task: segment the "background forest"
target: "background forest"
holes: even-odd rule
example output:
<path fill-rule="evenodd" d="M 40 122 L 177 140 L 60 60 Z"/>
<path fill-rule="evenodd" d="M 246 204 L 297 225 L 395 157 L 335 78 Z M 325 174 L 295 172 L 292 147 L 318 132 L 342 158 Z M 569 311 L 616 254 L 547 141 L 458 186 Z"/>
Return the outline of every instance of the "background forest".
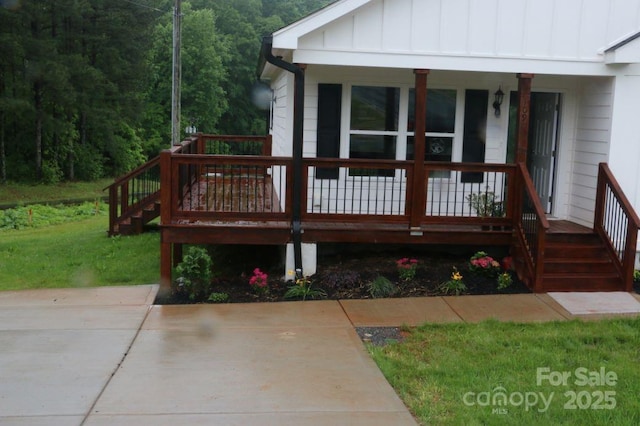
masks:
<path fill-rule="evenodd" d="M 121 174 L 137 166 L 170 145 L 171 121 L 172 24 L 175 0 L 0 0 L 0 182 L 37 182 L 52 183 L 65 180 L 89 180 Z M 182 0 L 182 127 L 193 124 L 201 132 L 224 134 L 265 134 L 264 114 L 251 103 L 251 90 L 255 83 L 259 50 L 262 37 L 324 6 L 334 0 Z"/>

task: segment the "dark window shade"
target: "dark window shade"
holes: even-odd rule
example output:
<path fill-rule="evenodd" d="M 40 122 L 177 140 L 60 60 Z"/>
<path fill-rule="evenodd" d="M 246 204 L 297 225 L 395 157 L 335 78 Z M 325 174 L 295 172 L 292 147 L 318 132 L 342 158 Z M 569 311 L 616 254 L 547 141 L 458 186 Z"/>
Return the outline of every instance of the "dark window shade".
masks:
<path fill-rule="evenodd" d="M 483 163 L 485 160 L 486 127 L 488 98 L 489 93 L 485 90 L 466 90 L 465 95 L 465 107 L 462 160 L 464 162 L 472 162 Z M 461 174 L 461 181 L 478 183 L 483 182 L 483 174 L 480 172 L 465 172 Z"/>
<path fill-rule="evenodd" d="M 318 91 L 317 144 L 317 158 L 339 158 L 340 142 L 341 113 L 342 93 L 342 85 L 338 84 L 318 84 Z M 339 173 L 339 168 L 317 168 L 316 173 L 316 179 L 338 179 Z"/>

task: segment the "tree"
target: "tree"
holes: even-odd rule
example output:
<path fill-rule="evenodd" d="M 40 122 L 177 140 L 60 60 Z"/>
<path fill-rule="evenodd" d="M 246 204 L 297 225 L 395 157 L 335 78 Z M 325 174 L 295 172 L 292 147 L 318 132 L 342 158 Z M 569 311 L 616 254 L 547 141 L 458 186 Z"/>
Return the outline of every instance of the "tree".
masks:
<path fill-rule="evenodd" d="M 20 2 L 20 7 L 0 8 L 0 38 L 3 42 L 3 53 L 0 65 L 0 141 L 5 141 L 0 148 L 0 158 L 4 157 L 3 165 L 16 165 L 11 169 L 7 168 L 3 178 L 30 179 L 54 181 L 66 176 L 72 178 L 76 177 L 75 162 L 92 163 L 97 166 L 87 175 L 79 177 L 93 178 L 101 176 L 105 171 L 102 166 L 109 166 L 109 172 L 117 173 L 128 167 L 109 157 L 107 148 L 114 143 L 130 143 L 115 136 L 123 121 L 136 129 L 139 111 L 140 90 L 148 48 L 147 29 L 153 18 L 150 13 L 138 10 L 130 3 L 91 0 L 57 0 L 53 2 Z M 78 156 L 84 144 L 92 144 L 91 159 Z M 3 54 L 5 45 L 10 47 L 7 55 Z"/>

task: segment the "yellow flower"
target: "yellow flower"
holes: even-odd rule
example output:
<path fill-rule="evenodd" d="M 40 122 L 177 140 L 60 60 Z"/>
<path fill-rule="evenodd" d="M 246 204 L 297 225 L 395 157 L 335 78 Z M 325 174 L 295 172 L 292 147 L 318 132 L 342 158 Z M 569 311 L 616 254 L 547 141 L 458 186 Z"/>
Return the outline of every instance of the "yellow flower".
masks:
<path fill-rule="evenodd" d="M 457 271 L 453 273 L 452 274 L 451 278 L 454 280 L 458 281 L 462 280 L 463 276 Z"/>

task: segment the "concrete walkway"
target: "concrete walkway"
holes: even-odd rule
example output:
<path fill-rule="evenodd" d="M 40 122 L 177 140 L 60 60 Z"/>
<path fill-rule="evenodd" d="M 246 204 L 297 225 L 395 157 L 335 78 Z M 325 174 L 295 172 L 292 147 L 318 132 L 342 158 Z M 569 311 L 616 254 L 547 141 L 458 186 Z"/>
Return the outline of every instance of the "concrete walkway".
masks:
<path fill-rule="evenodd" d="M 478 321 L 491 317 L 502 320 L 529 321 L 563 320 L 574 317 L 570 303 L 550 295 L 478 296 L 244 304 L 153 306 L 157 286 L 146 286 L 82 289 L 31 290 L 0 293 L 0 424 L 33 425 L 211 425 L 413 425 L 417 424 L 368 355 L 353 326 L 383 326 L 416 325 L 425 322 Z M 639 298 L 624 293 L 622 303 L 631 302 L 625 315 L 632 315 Z"/>

